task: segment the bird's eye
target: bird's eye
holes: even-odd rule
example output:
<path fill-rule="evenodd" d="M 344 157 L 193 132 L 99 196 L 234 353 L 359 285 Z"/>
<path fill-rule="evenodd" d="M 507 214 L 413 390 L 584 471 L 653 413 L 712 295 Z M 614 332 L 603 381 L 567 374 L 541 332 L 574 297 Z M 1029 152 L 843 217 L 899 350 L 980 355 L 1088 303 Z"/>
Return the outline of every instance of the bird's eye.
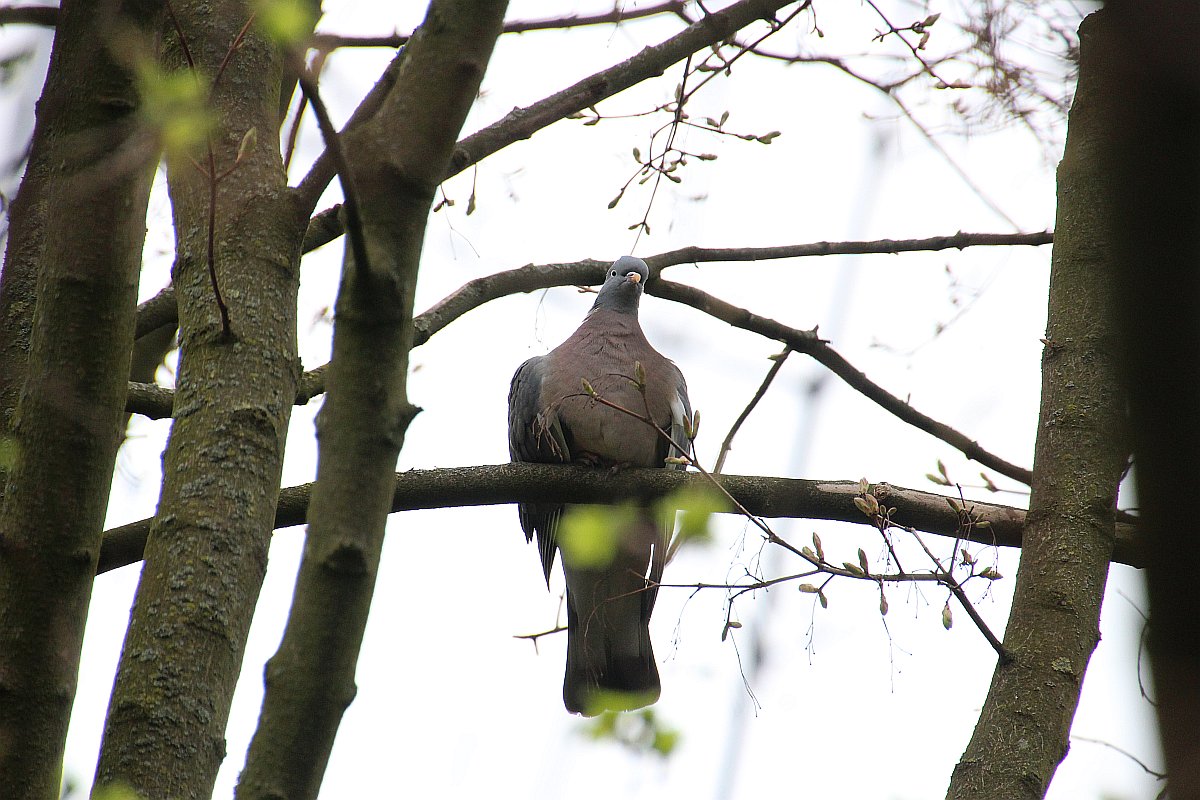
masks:
<path fill-rule="evenodd" d="M 614 277 L 618 274 L 616 270 L 615 269 L 610 272 L 610 277 Z"/>

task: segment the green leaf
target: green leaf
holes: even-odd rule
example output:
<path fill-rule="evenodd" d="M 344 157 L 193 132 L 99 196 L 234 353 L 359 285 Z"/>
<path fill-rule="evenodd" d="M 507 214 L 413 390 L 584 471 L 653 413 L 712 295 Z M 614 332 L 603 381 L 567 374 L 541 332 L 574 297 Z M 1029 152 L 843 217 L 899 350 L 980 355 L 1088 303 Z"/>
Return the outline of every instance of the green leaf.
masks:
<path fill-rule="evenodd" d="M 674 508 L 681 511 L 679 523 L 678 539 L 680 543 L 701 543 L 710 541 L 712 537 L 709 524 L 712 514 L 726 512 L 732 509 L 728 499 L 714 488 L 696 488 L 688 487 L 668 496 L 659 502 L 659 514 L 668 515 Z"/>
<path fill-rule="evenodd" d="M 623 531 L 636 521 L 636 512 L 630 507 L 621 507 L 587 505 L 569 507 L 562 520 L 558 533 L 558 541 L 565 562 L 578 569 L 599 569 L 611 563 L 616 554 Z"/>
<path fill-rule="evenodd" d="M 204 82 L 189 70 L 166 72 L 156 63 L 147 60 L 138 64 L 136 72 L 137 87 L 142 100 L 140 112 L 146 122 L 157 131 L 168 158 L 184 157 L 200 148 L 215 125 L 215 117 L 208 105 L 207 90 Z"/>
<path fill-rule="evenodd" d="M 280 44 L 287 45 L 299 44 L 311 35 L 317 19 L 317 11 L 313 3 L 302 0 L 253 0 L 252 7 L 255 13 L 255 25 L 265 34 Z"/>

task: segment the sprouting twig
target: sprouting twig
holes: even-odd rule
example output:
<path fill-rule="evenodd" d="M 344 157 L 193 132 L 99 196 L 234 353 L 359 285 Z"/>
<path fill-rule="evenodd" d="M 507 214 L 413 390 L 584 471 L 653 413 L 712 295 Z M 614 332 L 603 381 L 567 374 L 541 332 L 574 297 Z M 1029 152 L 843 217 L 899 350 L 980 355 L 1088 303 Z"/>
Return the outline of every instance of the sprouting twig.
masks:
<path fill-rule="evenodd" d="M 868 494 L 864 478 L 860 498 L 856 498 L 855 503 L 886 536 L 886 530 L 891 527 L 898 527 L 909 532 L 934 565 L 935 570 L 929 578 L 935 580 L 945 586 L 959 602 L 977 628 L 996 652 L 1001 664 L 1011 663 L 1012 658 L 1000 640 L 996 637 L 971 603 L 960 583 L 951 573 L 954 561 L 952 555 L 951 566 L 948 570 L 925 543 L 917 530 L 909 526 L 899 525 L 891 520 L 890 511 L 872 495 Z M 950 500 L 959 517 L 959 525 L 956 535 L 953 553 L 957 553 L 964 527 L 968 529 L 974 524 L 973 516 L 964 506 L 956 505 Z"/>
<path fill-rule="evenodd" d="M 826 561 L 823 556 L 798 549 L 774 533 L 765 522 L 747 510 L 715 477 L 693 458 L 684 456 L 683 460 L 688 466 L 693 466 L 735 506 L 745 517 L 765 534 L 768 542 L 780 546 L 816 567 L 831 578 L 836 575 L 874 581 L 882 585 L 883 577 L 871 574 L 867 571 L 865 557 L 860 549 L 861 569 L 848 563 L 843 570 Z M 911 533 L 935 566 L 936 572 L 923 578 L 903 572 L 891 578 L 898 581 L 925 580 L 935 581 L 947 587 L 997 654 L 1001 664 L 1010 663 L 1011 656 L 978 613 L 960 584 L 926 545 L 914 528 Z M 691 453 L 693 448 L 685 448 L 647 414 L 643 415 L 604 398 L 585 381 L 585 393 L 594 401 L 639 420 L 653 428 L 659 436 L 680 453 Z M 645 401 L 645 383 L 640 379 L 640 364 L 634 364 L 638 377 L 626 376 L 641 392 Z M 872 505 L 874 516 L 882 519 L 889 525 L 891 519 L 880 514 L 884 509 L 875 501 Z M 689 433 L 693 424 L 689 421 Z M 964 514 L 960 510 L 960 520 Z"/>

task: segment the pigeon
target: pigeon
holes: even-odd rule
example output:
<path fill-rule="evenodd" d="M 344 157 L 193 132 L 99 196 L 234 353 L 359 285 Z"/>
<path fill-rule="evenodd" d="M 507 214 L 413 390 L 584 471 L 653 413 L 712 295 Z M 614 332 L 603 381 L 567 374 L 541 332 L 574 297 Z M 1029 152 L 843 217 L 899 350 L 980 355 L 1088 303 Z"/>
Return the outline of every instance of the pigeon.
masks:
<path fill-rule="evenodd" d="M 684 468 L 681 448 L 689 448 L 687 429 L 692 414 L 685 381 L 677 366 L 650 346 L 638 322 L 638 306 L 650 271 L 643 260 L 625 255 L 611 265 L 593 305 L 577 330 L 550 353 L 527 360 L 515 372 L 509 392 L 509 442 L 512 461 L 585 465 L 597 468 L 599 480 L 609 471 L 627 467 Z M 563 696 L 567 711 L 590 716 L 609 710 L 630 710 L 654 703 L 660 695 L 660 681 L 648 628 L 666 559 L 674 518 L 643 507 L 624 515 L 612 510 L 599 518 L 613 528 L 612 545 L 597 562 L 564 556 L 568 640 Z M 528 542 L 536 536 L 547 585 L 559 543 L 558 534 L 565 507 L 559 504 L 520 503 L 519 518 Z M 628 410 L 632 414 L 604 405 L 597 397 Z M 670 437 L 669 441 L 643 418 L 647 418 Z"/>

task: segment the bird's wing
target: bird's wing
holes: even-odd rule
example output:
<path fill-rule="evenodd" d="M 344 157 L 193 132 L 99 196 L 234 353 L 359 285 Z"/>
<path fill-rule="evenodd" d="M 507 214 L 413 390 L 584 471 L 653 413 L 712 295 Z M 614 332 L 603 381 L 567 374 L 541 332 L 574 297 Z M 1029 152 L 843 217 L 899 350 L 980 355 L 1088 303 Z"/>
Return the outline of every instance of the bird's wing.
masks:
<path fill-rule="evenodd" d="M 509 447 L 511 460 L 536 463 L 567 463 L 571 459 L 556 411 L 543 403 L 542 385 L 548 363 L 548 357 L 542 356 L 532 358 L 523 363 L 514 374 L 509 390 Z M 556 549 L 556 532 L 563 508 L 561 504 L 520 503 L 518 509 L 521 525 L 527 539 L 532 539 L 536 532 L 543 571 L 548 581 Z"/>
<path fill-rule="evenodd" d="M 667 384 L 673 386 L 674 395 L 670 402 L 670 424 L 665 430 L 669 435 L 673 444 L 663 443 L 662 453 L 664 461 L 659 464 L 669 469 L 683 470 L 687 467 L 682 464 L 665 464 L 665 457 L 691 457 L 691 444 L 687 434 L 692 412 L 685 379 L 673 362 L 664 359 L 665 363 L 674 373 Z M 655 544 L 647 576 L 649 585 L 645 600 L 645 616 L 650 619 L 657 596 L 657 587 L 661 580 L 671 548 L 671 540 L 675 523 L 675 511 L 669 511 L 658 522 L 660 534 Z M 674 445 L 682 446 L 682 451 Z"/>

